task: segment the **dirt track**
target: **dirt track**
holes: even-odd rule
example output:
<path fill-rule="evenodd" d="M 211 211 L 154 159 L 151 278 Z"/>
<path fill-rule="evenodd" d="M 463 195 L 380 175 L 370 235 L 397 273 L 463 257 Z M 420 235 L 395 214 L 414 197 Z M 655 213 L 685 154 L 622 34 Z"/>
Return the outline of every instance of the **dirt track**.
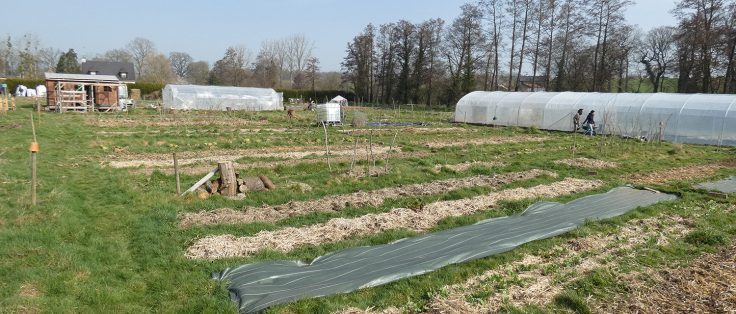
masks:
<path fill-rule="evenodd" d="M 492 193 L 467 199 L 435 202 L 417 209 L 397 208 L 385 213 L 371 214 L 351 219 L 339 218 L 332 219 L 325 223 L 298 228 L 292 227 L 274 231 L 262 231 L 251 237 L 238 237 L 231 235 L 210 236 L 198 240 L 187 249 L 186 257 L 198 259 L 214 259 L 241 256 L 248 256 L 265 249 L 287 252 L 304 245 L 316 245 L 343 240 L 355 236 L 362 236 L 394 229 L 408 229 L 418 231 L 425 231 L 435 226 L 440 220 L 450 217 L 467 215 L 494 207 L 501 201 L 509 201 L 540 197 L 553 197 L 575 193 L 603 186 L 603 182 L 568 178 L 559 182 L 527 188 L 516 188 Z"/>

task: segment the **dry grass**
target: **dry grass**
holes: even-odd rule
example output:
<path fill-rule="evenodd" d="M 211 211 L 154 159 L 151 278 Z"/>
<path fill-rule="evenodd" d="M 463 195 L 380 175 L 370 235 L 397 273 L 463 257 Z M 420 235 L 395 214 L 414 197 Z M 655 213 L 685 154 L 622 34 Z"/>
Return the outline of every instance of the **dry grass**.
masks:
<path fill-rule="evenodd" d="M 478 139 L 456 140 L 449 141 L 445 140 L 441 141 L 432 141 L 424 143 L 425 147 L 434 148 L 454 147 L 472 145 L 489 145 L 524 142 L 540 142 L 550 139 L 545 136 L 517 135 L 519 136 L 498 136 Z"/>
<path fill-rule="evenodd" d="M 481 167 L 490 168 L 501 167 L 505 166 L 505 163 L 498 161 L 484 162 L 486 161 L 469 161 L 458 164 L 453 164 L 435 165 L 432 170 L 432 172 L 437 173 L 441 172 L 442 169 L 445 168 L 455 172 L 462 172 L 466 171 L 471 168 L 476 166 Z"/>
<path fill-rule="evenodd" d="M 36 298 L 41 296 L 42 294 L 36 286 L 36 285 L 32 283 L 26 282 L 21 285 L 19 289 L 17 294 L 19 297 L 28 298 Z"/>
<path fill-rule="evenodd" d="M 258 221 L 272 222 L 291 217 L 314 212 L 335 212 L 350 207 L 380 206 L 388 198 L 394 198 L 438 194 L 464 188 L 484 186 L 498 186 L 516 181 L 530 179 L 544 175 L 557 176 L 553 173 L 534 169 L 529 171 L 503 174 L 493 176 L 483 175 L 461 178 L 455 178 L 395 187 L 390 187 L 372 191 L 359 191 L 354 193 L 339 195 L 331 195 L 318 199 L 303 201 L 295 201 L 280 205 L 256 207 L 246 207 L 240 210 L 235 210 L 226 208 L 195 213 L 185 213 L 180 215 L 180 227 L 185 228 L 197 225 L 226 224 L 240 224 Z"/>
<path fill-rule="evenodd" d="M 200 239 L 187 249 L 186 256 L 192 258 L 219 259 L 227 257 L 248 256 L 265 249 L 287 252 L 304 245 L 318 245 L 342 240 L 355 236 L 362 236 L 394 229 L 406 229 L 418 231 L 425 231 L 433 227 L 441 220 L 446 218 L 467 215 L 494 207 L 501 201 L 509 201 L 541 197 L 553 197 L 575 193 L 603 186 L 603 182 L 568 178 L 559 182 L 527 188 L 516 188 L 492 193 L 467 199 L 435 202 L 417 209 L 397 208 L 385 213 L 371 214 L 351 219 L 339 218 L 332 219 L 325 223 L 298 228 L 291 227 L 275 231 L 262 231 L 251 237 L 236 237 L 232 235 L 211 236 Z"/>
<path fill-rule="evenodd" d="M 628 276 L 627 281 L 632 290 L 630 294 L 613 302 L 608 302 L 601 304 L 599 310 L 603 312 L 660 313 L 736 313 L 736 245 L 732 245 L 715 254 L 706 254 L 687 267 L 678 269 L 651 270 L 642 274 Z"/>
<path fill-rule="evenodd" d="M 120 127 L 141 127 L 150 126 L 154 127 L 191 126 L 196 126 L 217 125 L 218 127 L 229 126 L 237 127 L 239 126 L 262 125 L 268 124 L 268 120 L 250 120 L 221 116 L 214 116 L 210 117 L 206 116 L 180 116 L 173 115 L 159 116 L 129 118 L 121 117 L 122 118 L 102 117 L 91 115 L 85 116 L 85 123 L 97 127 L 109 128 Z"/>
<path fill-rule="evenodd" d="M 572 159 L 567 159 L 557 160 L 553 162 L 556 164 L 567 165 L 572 167 L 593 169 L 614 168 L 618 166 L 618 164 L 614 162 L 604 161 L 602 160 L 592 159 L 584 157 L 580 157 Z"/>
<path fill-rule="evenodd" d="M 641 174 L 639 173 L 629 176 L 629 181 L 633 183 L 642 185 L 655 184 L 660 184 L 669 181 L 678 180 L 680 181 L 708 177 L 714 174 L 720 169 L 734 165 L 734 161 L 732 160 L 709 164 L 689 166 Z"/>

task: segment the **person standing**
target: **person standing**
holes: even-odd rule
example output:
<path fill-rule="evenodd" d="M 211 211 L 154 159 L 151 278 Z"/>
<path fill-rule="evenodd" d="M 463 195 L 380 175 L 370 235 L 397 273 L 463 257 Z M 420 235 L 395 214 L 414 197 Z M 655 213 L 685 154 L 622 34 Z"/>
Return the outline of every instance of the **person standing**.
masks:
<path fill-rule="evenodd" d="M 578 109 L 576 113 L 573 118 L 573 123 L 574 125 L 573 132 L 577 132 L 580 128 L 580 120 L 581 116 L 583 113 L 583 109 Z"/>
<path fill-rule="evenodd" d="M 595 111 L 591 110 L 589 114 L 587 116 L 583 123 L 583 129 L 585 129 L 587 134 L 591 135 L 595 135 L 595 120 L 594 122 Z"/>

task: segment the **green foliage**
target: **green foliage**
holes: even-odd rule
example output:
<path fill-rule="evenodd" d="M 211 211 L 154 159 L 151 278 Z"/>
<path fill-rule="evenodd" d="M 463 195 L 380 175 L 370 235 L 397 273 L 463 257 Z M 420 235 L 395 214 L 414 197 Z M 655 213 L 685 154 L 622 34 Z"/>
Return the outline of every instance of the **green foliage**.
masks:
<path fill-rule="evenodd" d="M 56 69 L 57 73 L 80 73 L 80 67 L 79 63 L 77 59 L 77 53 L 72 49 L 68 49 L 70 50 L 60 56 Z"/>
<path fill-rule="evenodd" d="M 723 233 L 708 229 L 709 230 L 697 230 L 690 233 L 685 237 L 685 241 L 693 245 L 707 245 L 709 246 L 726 244 L 727 238 Z"/>
<path fill-rule="evenodd" d="M 312 91 L 308 90 L 294 90 L 280 89 L 276 91 L 283 93 L 284 102 L 287 103 L 289 98 L 302 98 L 305 102 L 311 99 L 318 103 L 326 102 L 339 95 L 345 97 L 350 102 L 355 102 L 355 93 L 350 91 L 330 90 L 318 90 L 313 93 Z"/>
<path fill-rule="evenodd" d="M 553 301 L 556 305 L 570 310 L 575 313 L 584 314 L 588 314 L 593 313 L 587 305 L 586 306 L 585 300 L 575 293 L 570 292 L 566 292 L 556 296 Z"/>
<path fill-rule="evenodd" d="M 146 95 L 157 91 L 161 91 L 165 86 L 165 84 L 157 83 L 137 82 L 133 84 L 127 84 L 129 92 L 132 89 L 140 89 L 141 91 L 141 95 Z"/>

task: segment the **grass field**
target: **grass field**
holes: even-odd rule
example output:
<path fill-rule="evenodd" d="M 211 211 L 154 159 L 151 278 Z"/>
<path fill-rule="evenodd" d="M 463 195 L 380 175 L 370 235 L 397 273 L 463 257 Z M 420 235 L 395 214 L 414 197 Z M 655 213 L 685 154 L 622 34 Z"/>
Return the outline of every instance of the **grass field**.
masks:
<path fill-rule="evenodd" d="M 323 313 L 346 311 L 430 312 L 451 309 L 462 311 L 556 312 L 627 311 L 629 296 L 664 271 L 696 265 L 701 258 L 717 259 L 719 250 L 728 249 L 736 235 L 736 198 L 714 195 L 692 188 L 693 183 L 735 174 L 736 148 L 641 142 L 610 137 L 590 137 L 532 129 L 500 128 L 448 123 L 453 113 L 422 110 L 406 106 L 396 109 L 357 108 L 348 112 L 348 120 L 356 110 L 367 114 L 370 121 L 427 122 L 425 126 L 361 128 L 329 127 L 330 167 L 324 156 L 324 129 L 313 124 L 313 113 L 299 111 L 295 120 L 289 121 L 284 112 L 185 112 L 162 114 L 145 108 L 125 113 L 64 114 L 46 113 L 34 116 L 39 147 L 39 206 L 30 207 L 31 100 L 19 99 L 19 109 L 0 116 L 0 312 L 236 312 L 236 305 L 229 300 L 226 284 L 211 280 L 210 273 L 248 262 L 282 259 L 308 260 L 343 248 L 388 243 L 404 237 L 471 224 L 486 218 L 515 214 L 539 199 L 567 201 L 625 184 L 649 187 L 680 195 L 679 201 L 653 205 L 610 220 L 592 223 L 565 235 L 531 243 L 507 253 L 443 268 L 438 271 L 347 294 L 305 300 L 269 308 L 269 312 Z M 216 234 L 250 238 L 261 232 L 328 224 L 334 218 L 355 219 L 401 207 L 417 209 L 442 201 L 469 199 L 494 192 L 553 184 L 568 178 L 603 181 L 599 187 L 547 197 L 510 200 L 464 216 L 443 218 L 427 229 L 387 229 L 278 251 L 267 247 L 246 255 L 214 259 L 185 257 L 188 249 L 199 240 Z M 536 168 L 554 173 L 492 186 L 461 186 L 428 194 L 402 194 L 366 204 L 357 201 L 337 210 L 306 209 L 287 216 L 257 222 L 180 225 L 183 214 L 204 213 L 225 207 L 237 212 L 296 202 L 307 203 L 339 195 L 454 179 L 527 171 Z M 169 162 L 174 151 L 182 162 L 182 185 L 186 188 L 215 166 L 217 158 L 231 158 L 242 175 L 265 174 L 273 180 L 278 190 L 251 193 L 243 200 L 175 196 L 175 182 Z M 571 166 L 558 161 L 582 157 Z M 374 176 L 355 175 L 358 171 L 379 173 Z M 348 172 L 358 146 L 352 175 Z"/>

